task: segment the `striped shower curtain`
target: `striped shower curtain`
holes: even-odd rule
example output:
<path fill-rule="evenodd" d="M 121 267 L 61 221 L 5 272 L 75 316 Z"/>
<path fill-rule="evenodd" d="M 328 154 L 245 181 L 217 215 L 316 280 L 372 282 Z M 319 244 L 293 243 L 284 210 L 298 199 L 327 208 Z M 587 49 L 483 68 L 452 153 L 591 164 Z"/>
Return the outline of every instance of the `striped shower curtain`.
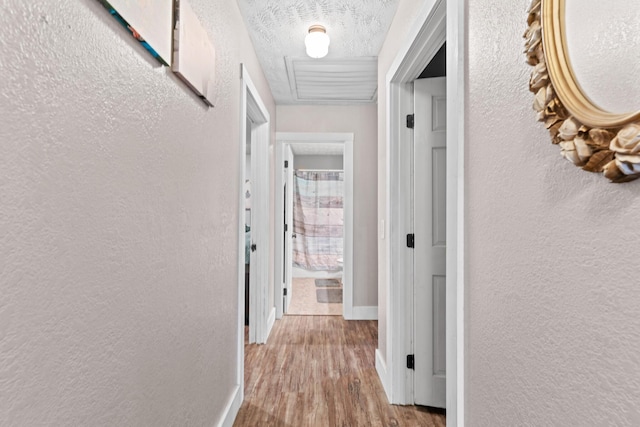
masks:
<path fill-rule="evenodd" d="M 327 271 L 339 271 L 343 266 L 337 261 L 343 255 L 343 172 L 303 171 L 296 170 L 294 176 L 294 207 L 293 214 L 295 239 L 293 241 L 293 262 L 295 266 L 314 271 L 322 270 Z"/>

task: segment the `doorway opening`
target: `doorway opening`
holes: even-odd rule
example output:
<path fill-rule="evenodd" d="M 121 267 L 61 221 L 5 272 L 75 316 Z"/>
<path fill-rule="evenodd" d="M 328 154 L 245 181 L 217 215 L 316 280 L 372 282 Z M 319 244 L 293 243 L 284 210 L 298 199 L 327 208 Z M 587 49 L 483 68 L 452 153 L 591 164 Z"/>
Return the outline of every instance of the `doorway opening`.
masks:
<path fill-rule="evenodd" d="M 389 70 L 385 79 L 389 105 L 386 121 L 388 125 L 387 144 L 386 219 L 390 225 L 385 250 L 389 261 L 386 280 L 386 348 L 376 351 L 376 367 L 390 402 L 397 404 L 423 403 L 420 389 L 424 380 L 421 376 L 446 373 L 446 391 L 447 425 L 464 426 L 464 265 L 463 261 L 464 219 L 462 204 L 464 191 L 463 156 L 464 100 L 464 2 L 438 0 L 432 5 L 425 5 Z M 447 40 L 445 49 L 447 77 L 443 84 L 445 105 L 437 108 L 446 113 L 435 118 L 446 133 L 446 151 L 437 152 L 445 147 L 429 147 L 429 155 L 418 163 L 414 157 L 413 143 L 414 129 L 407 127 L 409 115 L 415 114 L 414 121 L 430 119 L 440 96 L 431 96 L 430 111 L 418 113 L 414 104 L 414 83 Z M 414 196 L 413 186 L 427 187 L 426 179 L 440 180 L 438 205 L 429 206 L 431 221 L 419 216 L 413 203 L 419 203 Z M 437 257 L 444 257 L 444 270 L 432 270 L 424 277 L 430 288 L 415 288 L 416 266 L 436 257 L 433 253 L 415 254 L 420 241 L 426 247 L 441 246 Z M 416 336 L 426 331 L 423 337 L 432 346 L 431 351 L 422 349 L 425 354 L 431 353 L 432 360 L 416 361 Z M 439 217 L 436 238 L 414 227 L 433 227 L 434 217 Z M 426 306 L 431 308 L 427 326 L 417 324 Z M 419 185 L 413 172 L 419 167 L 430 173 L 421 175 Z M 423 292 L 423 302 L 417 302 L 415 292 Z M 423 199 L 432 200 L 433 191 Z M 426 372 L 419 373 L 418 362 Z M 434 342 L 439 350 L 433 353 Z M 431 181 L 430 191 L 436 189 Z M 443 329 L 438 323 L 447 323 Z"/>
<path fill-rule="evenodd" d="M 353 308 L 353 133 L 276 133 L 276 164 L 280 171 L 276 173 L 276 213 L 280 216 L 276 220 L 276 288 L 282 298 L 276 298 L 276 315 L 279 319 L 285 314 L 337 314 L 351 320 Z M 318 309 L 316 313 L 308 311 Z"/>
<path fill-rule="evenodd" d="M 243 296 L 239 300 L 242 313 L 248 307 L 248 316 L 244 316 L 248 322 L 248 343 L 265 343 L 275 320 L 275 309 L 269 298 L 269 198 L 269 114 L 249 76 L 247 70 L 243 67 L 242 79 L 243 83 L 242 112 L 243 125 L 241 129 L 242 140 L 241 160 L 239 238 L 239 285 Z"/>
<path fill-rule="evenodd" d="M 284 266 L 292 269 L 291 298 L 285 314 L 296 315 L 343 315 L 344 199 L 343 144 L 323 144 L 322 154 L 318 153 L 318 147 L 302 144 L 292 144 L 293 162 L 288 166 L 294 169 L 292 207 L 287 206 L 285 198 L 285 210 L 293 209 L 293 233 L 290 245 L 293 253 L 292 260 L 293 266 Z M 288 243 L 285 239 L 284 246 Z"/>
<path fill-rule="evenodd" d="M 244 398 L 245 335 L 248 343 L 265 343 L 275 320 L 275 308 L 268 303 L 269 287 L 269 179 L 269 151 L 270 119 L 268 111 L 250 77 L 246 67 L 242 63 L 241 70 L 240 128 L 238 189 L 237 258 L 238 294 L 236 387 L 227 412 L 236 414 Z M 248 321 L 248 332 L 244 327 Z M 247 226 L 251 232 L 247 236 Z"/>

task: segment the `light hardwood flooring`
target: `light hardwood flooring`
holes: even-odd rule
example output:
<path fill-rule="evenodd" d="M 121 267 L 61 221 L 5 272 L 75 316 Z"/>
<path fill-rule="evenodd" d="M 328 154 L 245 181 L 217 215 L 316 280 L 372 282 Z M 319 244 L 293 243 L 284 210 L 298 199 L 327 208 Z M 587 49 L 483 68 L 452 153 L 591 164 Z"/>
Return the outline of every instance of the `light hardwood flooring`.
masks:
<path fill-rule="evenodd" d="M 320 288 L 315 287 L 315 279 L 311 278 L 292 278 L 292 296 L 287 315 L 342 315 L 343 311 L 343 307 L 342 303 L 320 303 L 317 301 L 316 290 Z"/>
<path fill-rule="evenodd" d="M 400 426 L 445 427 L 445 416 L 438 411 L 430 412 L 427 408 L 411 406 L 395 406 L 388 403 L 375 369 L 374 356 L 377 343 L 377 321 L 346 321 L 340 316 L 286 316 L 276 323 L 266 345 L 246 344 L 245 349 L 245 399 L 233 426 L 331 427 Z"/>

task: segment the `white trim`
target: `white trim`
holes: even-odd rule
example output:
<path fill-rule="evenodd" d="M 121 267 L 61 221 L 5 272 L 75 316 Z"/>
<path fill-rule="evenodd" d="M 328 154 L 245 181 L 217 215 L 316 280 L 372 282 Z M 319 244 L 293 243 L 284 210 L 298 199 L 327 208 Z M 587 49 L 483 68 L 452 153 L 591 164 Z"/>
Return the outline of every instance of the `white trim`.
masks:
<path fill-rule="evenodd" d="M 421 10 L 406 40 L 392 64 L 386 76 L 387 106 L 386 116 L 387 126 L 386 144 L 387 196 L 385 216 L 388 224 L 388 238 L 385 247 L 389 261 L 387 272 L 387 340 L 386 377 L 380 376 L 391 403 L 411 404 L 413 400 L 412 372 L 404 367 L 404 358 L 411 349 L 412 326 L 410 289 L 402 285 L 410 282 L 412 271 L 404 245 L 405 234 L 412 231 L 407 228 L 411 225 L 410 209 L 403 209 L 410 197 L 410 168 L 406 167 L 412 153 L 400 141 L 406 140 L 408 131 L 402 126 L 404 116 L 412 107 L 412 83 L 447 38 L 447 271 L 447 426 L 464 426 L 464 231 L 464 156 L 465 30 L 465 0 L 428 1 Z"/>
<path fill-rule="evenodd" d="M 243 387 L 235 386 L 230 399 L 224 409 L 222 415 L 221 419 L 217 425 L 219 427 L 232 427 L 241 406 L 243 398 L 243 394 L 241 388 Z"/>
<path fill-rule="evenodd" d="M 269 337 L 275 323 L 276 317 L 276 308 L 272 306 L 267 322 L 267 331 L 266 329 L 265 343 L 268 338 Z"/>
<path fill-rule="evenodd" d="M 282 302 L 283 287 L 281 282 L 283 261 L 282 254 L 283 219 L 284 203 L 280 190 L 283 186 L 282 175 L 284 146 L 293 144 L 314 142 L 319 143 L 339 143 L 344 144 L 343 162 L 344 168 L 344 219 L 343 282 L 343 317 L 348 320 L 353 320 L 353 193 L 353 133 L 302 133 L 276 132 L 276 167 L 275 186 L 276 190 L 275 199 L 275 241 L 274 256 L 275 266 L 274 270 L 277 318 L 281 318 L 283 313 Z"/>
<path fill-rule="evenodd" d="M 237 232 L 238 248 L 237 274 L 238 280 L 237 286 L 238 296 L 237 329 L 237 346 L 236 350 L 237 358 L 236 386 L 239 387 L 240 393 L 243 394 L 244 374 L 244 341 L 245 307 L 245 242 L 245 234 L 244 225 L 245 219 L 243 214 L 245 206 L 244 185 L 240 185 L 240 193 L 238 197 L 238 228 Z M 246 96 L 247 88 L 241 78 L 241 85 L 240 120 L 239 163 L 240 163 L 238 181 L 240 183 L 244 183 L 246 166 Z"/>
<path fill-rule="evenodd" d="M 241 70 L 241 78 L 244 83 L 247 92 L 246 95 L 250 98 L 252 98 L 252 102 L 247 102 L 246 107 L 246 115 L 260 123 L 269 123 L 270 119 L 270 116 L 267 109 L 260 96 L 258 91 L 251 78 L 245 65 L 242 63 Z M 242 136 L 243 140 L 244 136 Z"/>
<path fill-rule="evenodd" d="M 447 182 L 447 213 L 456 221 L 450 221 L 447 226 L 447 239 L 455 244 L 447 246 L 447 333 L 447 365 L 452 367 L 447 374 L 447 417 L 451 422 L 450 426 L 465 427 L 465 368 L 466 346 L 465 295 L 465 162 L 465 112 L 467 35 L 466 30 L 466 0 L 448 0 L 447 5 L 447 93 L 448 100 L 447 115 Z"/>
<path fill-rule="evenodd" d="M 353 134 L 349 134 L 349 139 L 345 140 L 344 155 L 343 153 L 344 182 L 343 215 L 344 219 L 343 252 L 343 316 L 346 320 L 350 320 L 354 319 L 353 295 L 354 285 L 353 243 L 354 221 L 353 215 L 354 209 L 354 193 L 353 189 L 354 179 L 353 144 Z"/>
<path fill-rule="evenodd" d="M 352 315 L 351 320 L 378 320 L 378 306 L 353 306 L 352 311 Z"/>
<path fill-rule="evenodd" d="M 274 217 L 275 225 L 274 254 L 274 293 L 276 312 L 276 318 L 281 319 L 284 314 L 284 301 L 278 302 L 283 299 L 283 282 L 282 278 L 284 274 L 283 269 L 284 262 L 283 258 L 284 232 L 282 224 L 284 223 L 284 198 L 282 192 L 286 179 L 284 176 L 288 171 L 284 168 L 285 154 L 285 144 L 279 144 L 277 133 L 275 151 L 276 155 L 275 166 L 275 193 L 274 197 L 275 201 L 274 205 L 275 213 Z"/>
<path fill-rule="evenodd" d="M 411 342 L 412 332 L 411 309 L 412 295 L 407 286 L 413 283 L 413 257 L 406 245 L 406 234 L 412 233 L 412 209 L 401 209 L 411 203 L 411 180 L 412 158 L 411 144 L 402 144 L 397 141 L 410 141 L 412 137 L 410 130 L 401 125 L 402 118 L 413 111 L 413 96 L 412 83 L 407 84 L 387 84 L 388 103 L 387 108 L 388 125 L 387 130 L 387 206 L 388 230 L 387 249 L 389 264 L 387 271 L 387 284 L 386 295 L 388 304 L 387 317 L 387 333 L 388 357 L 387 361 L 391 393 L 388 397 L 390 402 L 396 404 L 412 404 L 412 373 L 406 369 L 405 358 L 412 351 Z"/>
<path fill-rule="evenodd" d="M 387 367 L 384 361 L 384 359 L 379 349 L 375 349 L 375 364 L 376 370 L 380 379 L 384 390 L 387 395 L 390 395 L 388 374 L 387 371 Z"/>

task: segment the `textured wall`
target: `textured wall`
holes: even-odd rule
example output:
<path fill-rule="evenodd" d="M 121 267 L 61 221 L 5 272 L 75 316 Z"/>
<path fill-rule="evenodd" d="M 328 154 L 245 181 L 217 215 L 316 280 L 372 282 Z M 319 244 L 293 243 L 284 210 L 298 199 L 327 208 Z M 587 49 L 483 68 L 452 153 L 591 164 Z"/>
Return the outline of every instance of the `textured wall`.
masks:
<path fill-rule="evenodd" d="M 314 169 L 343 170 L 343 155 L 295 155 L 295 169 Z"/>
<path fill-rule="evenodd" d="M 378 56 L 378 168 L 378 221 L 386 218 L 386 134 L 387 130 L 386 123 L 387 100 L 386 95 L 386 75 L 400 48 L 405 42 L 409 31 L 415 20 L 416 12 L 429 3 L 433 4 L 434 0 L 405 0 L 400 2 L 387 36 Z M 387 255 L 386 240 L 380 239 L 378 234 L 378 349 L 386 361 L 387 347 L 386 341 L 387 333 L 386 323 L 387 311 L 386 294 L 388 286 L 386 279 L 388 254 Z"/>
<path fill-rule="evenodd" d="M 521 36 L 526 25 L 526 9 L 531 1 L 500 2 L 483 0 L 468 2 L 468 79 L 466 141 L 467 235 L 466 271 L 468 295 L 467 424 L 471 426 L 640 426 L 640 295 L 636 257 L 640 233 L 634 224 L 640 205 L 640 182 L 613 186 L 601 177 L 583 172 L 560 157 L 559 149 L 550 144 L 547 131 L 535 120 L 527 85 L 530 68 L 523 61 Z M 602 80 L 602 86 L 614 85 L 614 81 Z M 635 1 L 627 0 L 627 7 L 635 7 Z"/>
<path fill-rule="evenodd" d="M 377 306 L 377 278 L 376 215 L 374 215 L 377 203 L 376 194 L 376 109 L 376 105 L 356 106 L 279 106 L 277 108 L 277 132 L 354 132 L 354 280 L 353 299 L 354 306 Z"/>
<path fill-rule="evenodd" d="M 274 106 L 235 2 L 191 0 L 192 6 L 217 47 L 217 107 L 209 110 L 171 74 L 159 66 L 95 0 L 65 0 L 32 2 L 4 0 L 0 3 L 0 82 L 0 284 L 0 425 L 119 426 L 215 425 L 235 385 L 237 329 L 237 244 L 239 155 L 239 63 L 246 62 L 273 116 Z"/>

